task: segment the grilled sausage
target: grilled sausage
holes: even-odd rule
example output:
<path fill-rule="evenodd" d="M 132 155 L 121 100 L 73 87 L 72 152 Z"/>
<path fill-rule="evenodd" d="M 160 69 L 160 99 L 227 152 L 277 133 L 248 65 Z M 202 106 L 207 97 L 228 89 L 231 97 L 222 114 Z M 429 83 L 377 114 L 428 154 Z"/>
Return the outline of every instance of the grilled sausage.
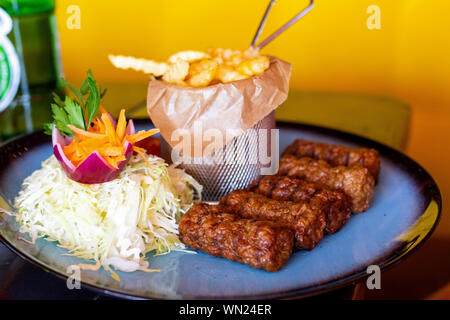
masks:
<path fill-rule="evenodd" d="M 307 182 L 303 180 L 279 175 L 271 175 L 267 176 L 262 176 L 253 181 L 247 188 L 247 190 L 257 193 L 276 200 L 285 201 L 291 201 L 303 203 L 307 203 L 313 206 L 320 207 L 323 209 L 326 215 L 326 224 L 325 231 L 330 234 L 335 233 L 345 225 L 351 215 L 350 201 L 346 195 L 342 192 L 329 190 L 317 187 L 315 184 Z"/>
<path fill-rule="evenodd" d="M 278 174 L 298 178 L 315 184 L 319 187 L 334 190 L 341 190 L 351 199 L 352 212 L 358 213 L 366 211 L 369 207 L 374 194 L 374 178 L 369 174 L 368 169 L 360 167 L 347 167 L 341 166 L 333 167 L 323 160 L 316 160 L 309 158 L 300 158 L 290 155 L 286 155 L 281 158 Z"/>
<path fill-rule="evenodd" d="M 291 230 L 273 222 L 244 219 L 232 214 L 226 213 L 216 206 L 200 203 L 193 206 L 181 219 L 179 226 L 179 237 L 182 242 L 193 249 L 201 250 L 212 255 L 247 264 L 255 268 L 261 269 L 272 272 L 277 271 L 283 267 L 288 260 L 293 250 L 293 234 Z"/>
<path fill-rule="evenodd" d="M 243 190 L 236 190 L 222 198 L 219 205 L 225 211 L 233 213 L 245 218 L 274 221 L 293 230 L 295 237 L 295 245 L 297 249 L 306 249 L 311 251 L 323 237 L 325 225 L 326 225 L 325 214 L 322 208 L 311 205 L 307 203 L 297 203 L 289 201 L 281 201 L 270 199 L 259 194 Z"/>
<path fill-rule="evenodd" d="M 325 143 L 308 141 L 309 140 L 297 139 L 283 151 L 283 155 L 294 155 L 299 158 L 306 157 L 312 158 L 318 160 L 324 160 L 332 166 L 360 166 L 368 169 L 369 172 L 375 180 L 375 183 L 378 179 L 380 168 L 380 159 L 378 151 L 374 149 L 362 148 L 352 148 L 336 145 L 330 145 Z"/>

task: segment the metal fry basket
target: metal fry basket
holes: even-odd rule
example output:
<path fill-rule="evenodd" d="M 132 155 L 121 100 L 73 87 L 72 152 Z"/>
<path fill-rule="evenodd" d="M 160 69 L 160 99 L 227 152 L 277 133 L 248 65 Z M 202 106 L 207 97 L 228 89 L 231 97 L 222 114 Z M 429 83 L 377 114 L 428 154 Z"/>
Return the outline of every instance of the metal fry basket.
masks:
<path fill-rule="evenodd" d="M 221 149 L 211 154 L 200 159 L 194 158 L 181 162 L 178 167 L 185 169 L 187 173 L 193 176 L 199 183 L 203 185 L 202 200 L 207 201 L 218 201 L 225 195 L 236 189 L 246 188 L 254 179 L 261 175 L 262 169 L 271 167 L 273 161 L 279 161 L 277 155 L 272 154 L 273 144 L 272 129 L 275 129 L 275 122 L 274 113 L 272 112 L 253 127 L 235 138 Z M 172 163 L 172 147 L 162 138 L 161 149 L 162 156 L 167 162 Z M 261 150 L 265 153 L 266 161 L 260 161 Z"/>

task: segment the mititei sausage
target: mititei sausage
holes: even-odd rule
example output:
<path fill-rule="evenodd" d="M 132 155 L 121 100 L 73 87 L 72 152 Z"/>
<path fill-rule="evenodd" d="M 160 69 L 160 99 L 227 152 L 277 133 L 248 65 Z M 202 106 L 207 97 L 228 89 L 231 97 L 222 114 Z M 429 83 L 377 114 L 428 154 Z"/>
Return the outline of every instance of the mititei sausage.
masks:
<path fill-rule="evenodd" d="M 200 203 L 193 206 L 181 219 L 179 226 L 179 237 L 182 242 L 193 249 L 198 249 L 212 255 L 247 264 L 255 268 L 261 269 L 272 272 L 277 271 L 283 267 L 288 260 L 292 252 L 294 242 L 293 233 L 290 229 L 270 221 L 261 221 L 249 219 L 244 219 L 233 214 L 225 213 L 217 206 Z"/>
<path fill-rule="evenodd" d="M 358 167 L 346 167 L 342 166 L 332 167 L 327 162 L 320 160 L 316 160 L 309 158 L 300 158 L 290 155 L 285 155 L 280 159 L 279 174 L 302 179 L 314 183 L 319 187 L 334 190 L 341 190 L 351 199 L 352 212 L 357 213 L 366 211 L 369 207 L 374 194 L 374 179 L 370 174 L 366 168 Z"/>
<path fill-rule="evenodd" d="M 374 149 L 362 148 L 352 148 L 336 145 L 330 145 L 325 143 L 308 141 L 309 140 L 297 139 L 283 151 L 283 155 L 294 155 L 299 158 L 303 157 L 307 157 L 319 160 L 324 160 L 332 166 L 359 166 L 367 168 L 369 172 L 374 178 L 376 182 L 378 179 L 380 168 L 380 159 L 378 151 Z"/>
<path fill-rule="evenodd" d="M 267 197 L 277 200 L 284 201 L 305 202 L 313 206 L 322 207 L 326 215 L 326 224 L 325 231 L 330 234 L 336 232 L 345 225 L 351 215 L 351 205 L 348 197 L 342 192 L 329 190 L 317 187 L 315 184 L 307 182 L 303 180 L 279 175 L 271 175 L 267 176 L 262 176 L 254 181 L 248 186 L 247 190 L 258 193 Z"/>
<path fill-rule="evenodd" d="M 268 198 L 253 192 L 242 190 L 236 190 L 222 198 L 219 205 L 226 211 L 236 214 L 244 218 L 249 218 L 261 220 L 271 220 L 290 228 L 294 231 L 296 248 L 312 250 L 323 237 L 326 221 L 323 209 L 307 203 L 299 203 L 288 201 L 280 201 Z"/>

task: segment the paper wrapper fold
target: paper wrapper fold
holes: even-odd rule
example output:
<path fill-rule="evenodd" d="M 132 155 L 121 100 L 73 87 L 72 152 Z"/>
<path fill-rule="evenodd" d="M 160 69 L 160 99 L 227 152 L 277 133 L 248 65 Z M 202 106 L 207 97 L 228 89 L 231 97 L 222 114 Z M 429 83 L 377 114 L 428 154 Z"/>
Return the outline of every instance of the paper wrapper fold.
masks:
<path fill-rule="evenodd" d="M 160 129 L 161 135 L 171 147 L 184 154 L 198 156 L 198 152 L 201 148 L 201 156 L 205 156 L 220 149 L 238 135 L 251 128 L 285 101 L 288 95 L 291 70 L 291 64 L 274 57 L 270 57 L 270 66 L 264 73 L 242 80 L 199 88 L 181 86 L 169 84 L 159 80 L 150 81 L 148 89 L 147 108 L 150 117 L 156 127 Z M 212 146 L 210 139 L 199 136 L 202 140 L 201 147 L 198 146 L 199 141 L 198 128 L 204 133 L 210 129 L 219 130 L 224 138 L 218 144 L 216 140 Z M 183 139 L 188 135 L 191 140 L 190 146 L 192 150 L 183 150 L 179 139 L 180 135 L 175 130 L 184 129 Z M 195 150 L 194 140 L 197 145 L 197 149 Z"/>

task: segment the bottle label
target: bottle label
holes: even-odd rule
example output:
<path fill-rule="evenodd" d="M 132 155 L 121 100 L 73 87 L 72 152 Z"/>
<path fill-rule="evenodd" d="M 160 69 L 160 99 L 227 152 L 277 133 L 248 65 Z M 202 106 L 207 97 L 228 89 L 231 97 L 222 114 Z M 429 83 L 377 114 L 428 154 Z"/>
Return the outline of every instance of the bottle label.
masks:
<path fill-rule="evenodd" d="M 13 26 L 11 17 L 2 9 L 0 7 L 0 112 L 7 108 L 16 96 L 19 87 L 20 79 L 20 66 L 18 57 L 14 47 L 7 36 L 11 31 Z"/>

